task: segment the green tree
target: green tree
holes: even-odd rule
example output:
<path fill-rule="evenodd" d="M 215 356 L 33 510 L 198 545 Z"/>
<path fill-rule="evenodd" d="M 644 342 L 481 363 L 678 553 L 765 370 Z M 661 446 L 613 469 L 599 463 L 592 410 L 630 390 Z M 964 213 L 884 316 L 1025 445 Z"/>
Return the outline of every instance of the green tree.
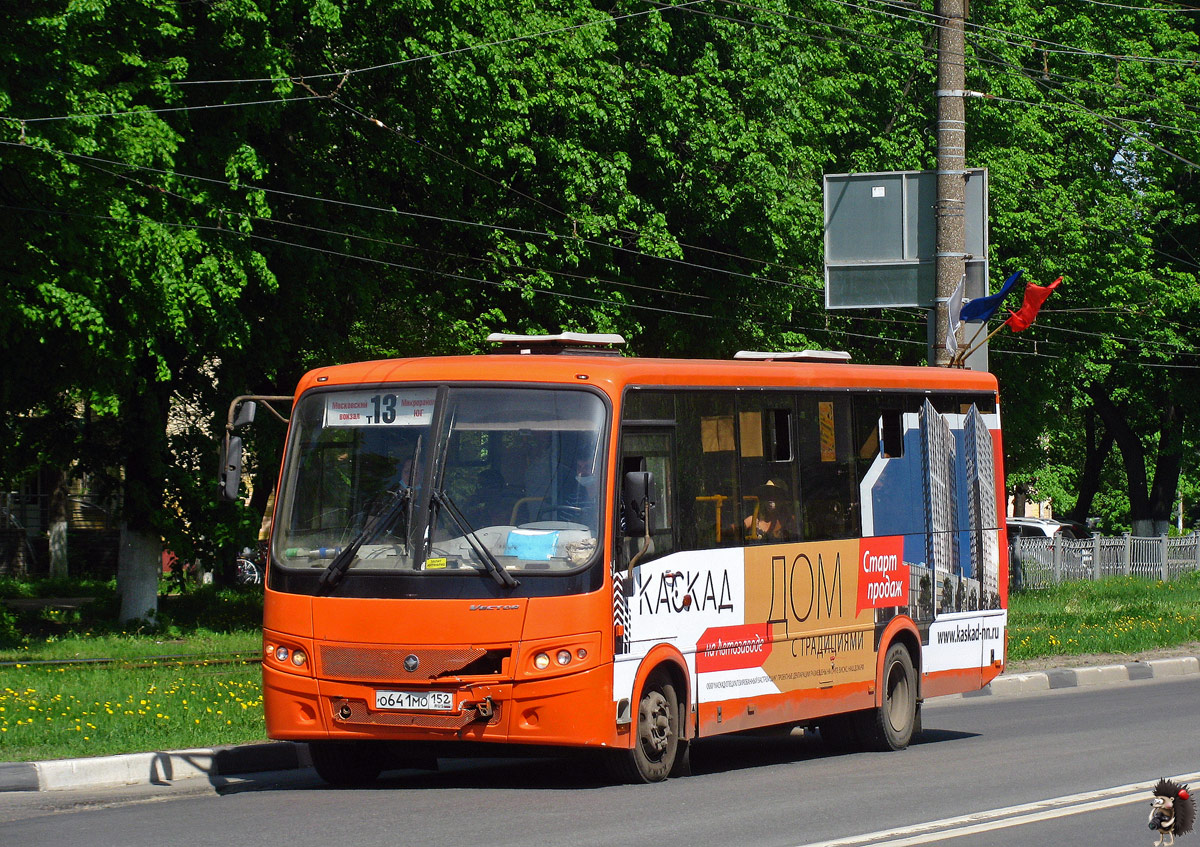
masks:
<path fill-rule="evenodd" d="M 187 558 L 220 561 L 222 545 L 247 543 L 278 467 L 279 431 L 264 423 L 247 434 L 258 468 L 251 509 L 217 506 L 213 495 L 214 441 L 233 395 L 286 392 L 307 368 L 345 359 L 482 351 L 487 332 L 580 329 L 624 332 L 639 353 L 725 356 L 740 348 L 851 347 L 859 361 L 923 362 L 924 319 L 909 312 L 825 314 L 822 299 L 822 175 L 832 172 L 932 168 L 936 84 L 932 2 L 905 9 L 778 1 L 657 7 L 643 2 L 402 0 L 164 3 L 160 0 L 88 0 L 5 12 L 0 71 L 0 195 L 4 211 L 0 339 L 10 370 L 0 389 L 5 476 L 43 463 L 75 473 L 122 475 L 130 553 L 121 568 L 132 618 L 152 609 L 151 551 L 163 540 Z M 992 268 L 1024 268 L 1035 283 L 1067 276 L 1034 329 L 995 339 L 993 361 L 1004 391 L 1010 479 L 1084 510 L 1089 500 L 1116 512 L 1113 479 L 1126 480 L 1133 519 L 1162 523 L 1181 473 L 1194 472 L 1196 400 L 1188 380 L 1196 359 L 1196 134 L 1187 130 L 1187 105 L 1198 103 L 1195 23 L 1187 15 L 1100 5 L 1063 7 L 1022 1 L 972 7 L 967 86 L 999 98 L 969 101 L 968 162 L 990 168 Z"/>
<path fill-rule="evenodd" d="M 3 293 L 0 302 L 0 349 L 10 368 L 0 400 L 13 445 L 64 468 L 75 457 L 80 471 L 120 476 L 122 541 L 119 574 L 123 621 L 154 616 L 162 539 L 182 539 L 189 516 L 166 508 L 166 484 L 173 471 L 167 435 L 173 397 L 190 397 L 212 380 L 212 366 L 247 331 L 238 300 L 245 289 L 271 289 L 274 280 L 260 253 L 220 231 L 243 228 L 229 208 L 256 211 L 258 197 L 235 186 L 240 173 L 254 170 L 253 158 L 233 139 L 208 137 L 192 142 L 185 113 L 155 112 L 184 105 L 186 97 L 172 84 L 188 73 L 188 32 L 181 24 L 178 7 L 149 0 L 98 0 L 42 7 L 32 16 L 14 8 L 4 11 L 5 59 L 0 81 L 3 224 Z M 232 182 L 216 192 L 178 179 L 171 170 L 187 159 L 218 165 Z"/>
<path fill-rule="evenodd" d="M 1198 365 L 1194 325 L 1200 310 L 1200 283 L 1179 232 L 1194 232 L 1195 210 L 1179 193 L 1194 180 L 1198 149 L 1195 134 L 1171 129 L 1187 123 L 1185 104 L 1195 99 L 1200 81 L 1190 63 L 1197 47 L 1196 30 L 1186 15 L 1116 6 L 1065 7 L 1018 3 L 973 7 L 973 60 L 967 85 L 1003 99 L 970 103 L 970 161 L 990 167 L 993 264 L 1027 268 L 1027 277 L 1043 285 L 1062 273 L 1066 282 L 1047 304 L 1038 325 L 1023 335 L 1001 334 L 994 345 L 996 368 L 1007 390 L 1011 479 L 1035 482 L 1040 476 L 1049 490 L 1079 487 L 1087 497 L 1102 466 L 1106 443 L 1115 442 L 1123 463 L 1133 531 L 1142 535 L 1162 532 L 1174 500 L 1186 443 L 1195 443 L 1197 405 L 1190 374 Z M 1075 465 L 1068 479 L 1052 470 L 1056 452 Z"/>

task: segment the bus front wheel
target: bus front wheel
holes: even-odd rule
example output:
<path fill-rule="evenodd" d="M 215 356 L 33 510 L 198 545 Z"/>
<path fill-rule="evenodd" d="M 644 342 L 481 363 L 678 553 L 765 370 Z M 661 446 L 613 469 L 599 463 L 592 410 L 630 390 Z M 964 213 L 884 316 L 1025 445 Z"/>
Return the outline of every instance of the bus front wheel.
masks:
<path fill-rule="evenodd" d="M 869 749 L 885 751 L 905 749 L 910 743 L 918 723 L 917 683 L 915 670 L 910 653 L 902 644 L 892 644 L 885 657 L 881 682 L 882 688 L 882 702 L 880 707 L 859 714 L 858 734 Z"/>
<path fill-rule="evenodd" d="M 360 786 L 369 784 L 377 778 L 383 769 L 384 757 L 381 742 L 356 741 L 311 741 L 308 745 L 314 769 L 325 782 L 335 786 Z"/>
<path fill-rule="evenodd" d="M 655 675 L 648 680 L 639 699 L 634 744 L 630 750 L 614 751 L 610 763 L 614 776 L 623 782 L 649 783 L 663 781 L 673 772 L 682 744 L 679 734 L 679 701 L 673 684 L 663 675 Z"/>

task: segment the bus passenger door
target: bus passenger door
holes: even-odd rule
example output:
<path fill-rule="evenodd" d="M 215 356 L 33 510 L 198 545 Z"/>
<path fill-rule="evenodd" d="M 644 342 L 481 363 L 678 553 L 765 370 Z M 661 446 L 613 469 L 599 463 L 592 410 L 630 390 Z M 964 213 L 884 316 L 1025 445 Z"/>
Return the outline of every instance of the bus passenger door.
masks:
<path fill-rule="evenodd" d="M 624 597 L 628 607 L 627 636 L 623 654 L 618 650 L 617 662 L 629 661 L 636 665 L 656 644 L 665 643 L 675 646 L 684 654 L 689 666 L 689 701 L 695 703 L 694 639 L 680 631 L 693 616 L 688 614 L 681 600 L 686 583 L 675 555 L 678 549 L 677 531 L 675 433 L 674 426 L 638 425 L 625 427 L 622 433 L 615 504 L 618 526 L 616 567 L 621 580 L 632 572 L 633 584 Z M 625 521 L 624 482 L 627 473 L 650 473 L 654 481 L 648 532 L 628 533 Z"/>

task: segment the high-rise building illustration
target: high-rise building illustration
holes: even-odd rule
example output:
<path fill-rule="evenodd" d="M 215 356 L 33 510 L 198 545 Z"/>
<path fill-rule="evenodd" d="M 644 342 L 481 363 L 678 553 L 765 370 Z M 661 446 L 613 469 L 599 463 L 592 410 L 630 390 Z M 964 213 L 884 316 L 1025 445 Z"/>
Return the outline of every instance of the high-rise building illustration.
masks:
<path fill-rule="evenodd" d="M 948 423 L 926 398 L 920 413 L 923 472 L 923 490 L 925 505 L 927 563 L 939 580 L 943 574 L 958 577 L 961 572 L 958 561 L 955 452 L 955 440 Z"/>
<path fill-rule="evenodd" d="M 966 418 L 965 433 L 965 451 L 968 491 L 968 510 L 971 534 L 972 575 L 981 585 L 980 607 L 987 608 L 991 598 L 999 595 L 998 573 L 999 555 L 997 527 L 998 513 L 994 476 L 994 449 L 992 435 L 976 406 L 972 405 Z"/>

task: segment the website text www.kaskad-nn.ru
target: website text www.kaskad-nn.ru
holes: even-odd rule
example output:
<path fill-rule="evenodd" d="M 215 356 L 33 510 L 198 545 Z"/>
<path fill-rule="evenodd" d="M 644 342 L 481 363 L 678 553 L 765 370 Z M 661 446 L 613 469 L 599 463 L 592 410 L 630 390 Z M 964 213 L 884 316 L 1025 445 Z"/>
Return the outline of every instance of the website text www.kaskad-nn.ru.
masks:
<path fill-rule="evenodd" d="M 978 625 L 955 626 L 953 630 L 943 630 L 937 632 L 937 644 L 952 644 L 977 642 L 984 639 L 998 639 L 1001 635 L 1001 626 L 984 626 Z"/>

